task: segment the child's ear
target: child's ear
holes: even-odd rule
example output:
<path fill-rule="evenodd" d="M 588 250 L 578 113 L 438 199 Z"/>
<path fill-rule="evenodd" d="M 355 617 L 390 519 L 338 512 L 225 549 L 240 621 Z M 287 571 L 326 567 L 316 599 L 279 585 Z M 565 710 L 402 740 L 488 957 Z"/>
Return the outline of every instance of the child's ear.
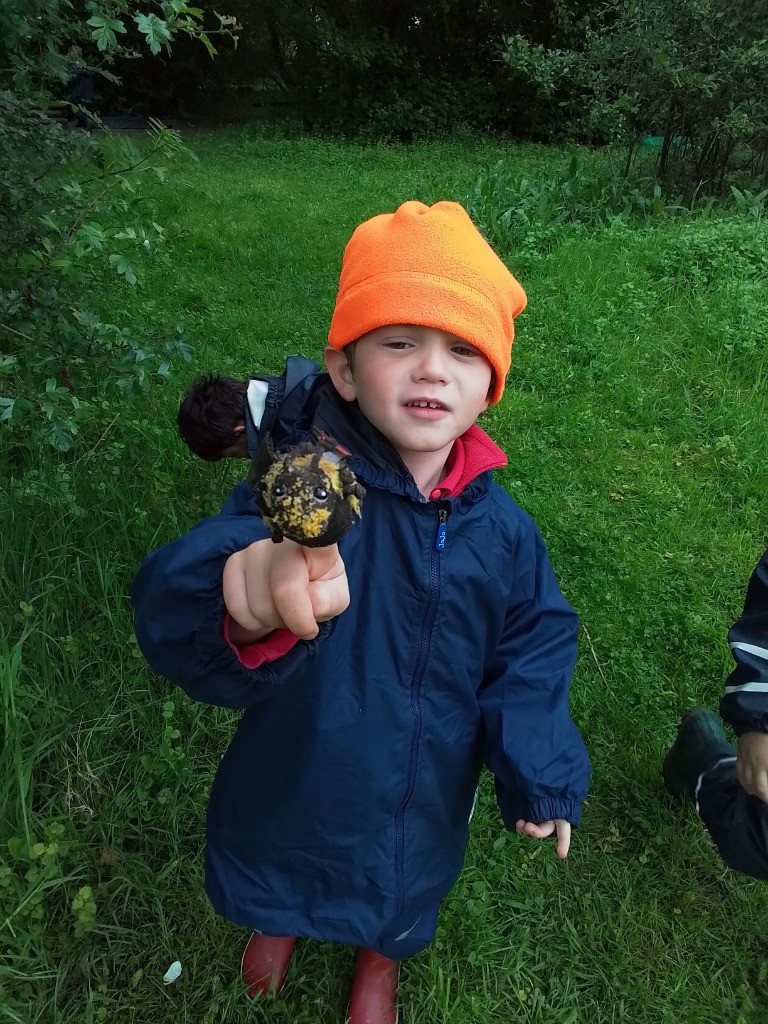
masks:
<path fill-rule="evenodd" d="M 485 412 L 492 403 L 492 398 L 494 390 L 495 384 L 495 371 L 491 373 L 491 378 L 484 408 L 480 411 Z"/>
<path fill-rule="evenodd" d="M 341 397 L 350 402 L 356 400 L 356 389 L 352 371 L 344 351 L 340 351 L 327 346 L 324 355 L 325 365 L 334 386 Z"/>

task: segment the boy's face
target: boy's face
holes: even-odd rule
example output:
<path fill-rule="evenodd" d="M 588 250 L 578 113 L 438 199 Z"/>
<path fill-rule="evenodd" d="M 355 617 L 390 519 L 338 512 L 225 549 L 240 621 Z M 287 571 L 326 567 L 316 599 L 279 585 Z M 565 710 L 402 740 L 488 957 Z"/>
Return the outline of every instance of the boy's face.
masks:
<path fill-rule="evenodd" d="M 492 374 L 491 364 L 478 350 L 456 336 L 440 330 L 410 325 L 394 325 L 376 329 L 362 336 L 355 345 L 354 370 L 349 367 L 344 351 L 326 349 L 326 363 L 334 384 L 342 397 L 350 401 L 357 400 L 363 413 L 393 445 L 408 466 L 410 455 L 444 452 L 446 458 L 456 438 L 463 434 L 488 406 Z"/>

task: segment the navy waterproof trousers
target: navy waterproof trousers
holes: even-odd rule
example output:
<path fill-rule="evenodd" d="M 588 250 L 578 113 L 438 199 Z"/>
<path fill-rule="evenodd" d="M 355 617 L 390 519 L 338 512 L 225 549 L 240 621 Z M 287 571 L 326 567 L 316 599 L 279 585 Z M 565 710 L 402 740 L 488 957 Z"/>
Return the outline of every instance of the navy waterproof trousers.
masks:
<path fill-rule="evenodd" d="M 736 749 L 724 744 L 713 767 L 702 773 L 698 781 L 695 794 L 696 808 L 725 863 L 732 869 L 762 880 L 768 880 L 768 804 L 747 793 L 739 783 L 736 767 Z"/>

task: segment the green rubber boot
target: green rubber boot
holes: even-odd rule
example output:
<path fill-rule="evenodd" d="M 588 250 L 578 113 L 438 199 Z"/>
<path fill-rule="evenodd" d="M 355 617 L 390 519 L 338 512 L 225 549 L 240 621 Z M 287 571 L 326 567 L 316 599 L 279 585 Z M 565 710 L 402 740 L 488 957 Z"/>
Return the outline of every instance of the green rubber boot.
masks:
<path fill-rule="evenodd" d="M 676 739 L 664 758 L 662 773 L 665 786 L 670 795 L 679 800 L 693 799 L 698 777 L 721 757 L 733 753 L 733 749 L 727 741 L 719 719 L 715 714 L 703 708 L 694 707 L 685 712 L 679 727 Z"/>

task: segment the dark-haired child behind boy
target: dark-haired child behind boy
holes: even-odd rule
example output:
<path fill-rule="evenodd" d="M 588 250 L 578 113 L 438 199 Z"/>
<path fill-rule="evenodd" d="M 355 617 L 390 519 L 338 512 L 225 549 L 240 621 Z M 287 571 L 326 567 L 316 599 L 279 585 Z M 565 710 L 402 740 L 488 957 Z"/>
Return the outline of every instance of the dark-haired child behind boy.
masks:
<path fill-rule="evenodd" d="M 182 439 L 194 454 L 207 461 L 218 461 L 223 458 L 252 458 L 258 449 L 267 424 L 275 437 L 294 430 L 293 416 L 301 416 L 310 383 L 317 368 L 316 364 L 301 357 L 291 357 L 287 362 L 286 371 L 281 378 L 250 377 L 247 381 L 210 373 L 203 374 L 194 381 L 181 403 L 177 418 L 178 431 Z"/>
<path fill-rule="evenodd" d="M 228 457 L 248 457 L 246 419 L 249 413 L 247 398 L 248 382 L 207 372 L 195 380 L 181 402 L 177 418 L 178 431 L 183 441 L 195 455 L 207 461 L 216 461 Z"/>

